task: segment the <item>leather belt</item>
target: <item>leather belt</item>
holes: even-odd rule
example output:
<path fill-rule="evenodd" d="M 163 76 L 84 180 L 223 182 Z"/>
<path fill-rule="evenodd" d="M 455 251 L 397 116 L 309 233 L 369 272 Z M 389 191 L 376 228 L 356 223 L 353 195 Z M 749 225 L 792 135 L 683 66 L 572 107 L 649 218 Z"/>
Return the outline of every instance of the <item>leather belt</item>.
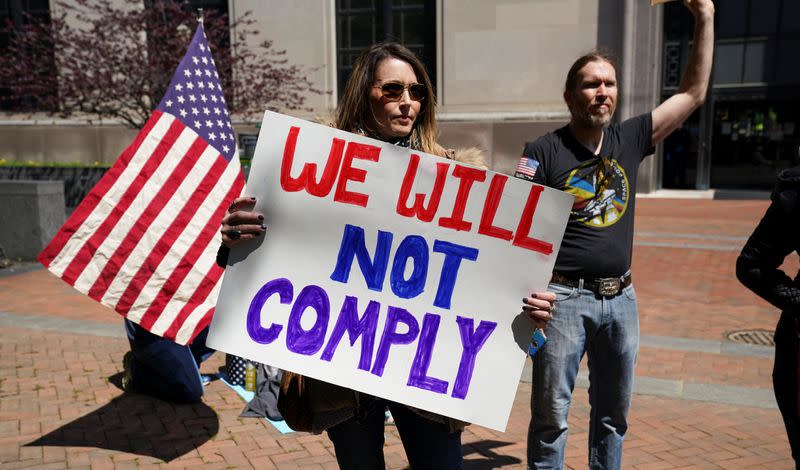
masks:
<path fill-rule="evenodd" d="M 574 277 L 554 271 L 550 282 L 576 288 L 581 287 L 581 280 L 584 281 L 582 287 L 604 297 L 612 297 L 618 295 L 621 291 L 632 283 L 632 278 L 630 273 L 620 277 L 586 279 L 582 279 L 578 277 Z"/>

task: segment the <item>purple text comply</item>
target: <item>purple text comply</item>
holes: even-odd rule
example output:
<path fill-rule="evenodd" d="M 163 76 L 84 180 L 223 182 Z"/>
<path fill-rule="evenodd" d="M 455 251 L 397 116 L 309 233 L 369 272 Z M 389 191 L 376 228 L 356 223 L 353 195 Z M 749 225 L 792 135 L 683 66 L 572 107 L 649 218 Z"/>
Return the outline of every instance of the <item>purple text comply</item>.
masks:
<path fill-rule="evenodd" d="M 326 291 L 318 285 L 306 285 L 295 298 L 293 284 L 288 278 L 278 278 L 265 283 L 251 300 L 247 316 L 247 331 L 252 340 L 261 344 L 269 344 L 276 341 L 284 326 L 274 323 L 266 329 L 261 324 L 262 310 L 269 297 L 278 295 L 281 304 L 293 304 L 287 321 L 285 338 L 287 350 L 311 357 L 322 349 L 321 360 L 330 361 L 346 331 L 351 345 L 361 337 L 361 350 L 358 368 L 380 377 L 384 372 L 391 348 L 396 345 L 407 345 L 417 341 L 417 347 L 406 385 L 445 395 L 449 387 L 448 381 L 429 376 L 428 372 L 441 319 L 440 315 L 429 313 L 424 314 L 421 326 L 415 317 L 405 309 L 389 305 L 386 310 L 386 319 L 374 361 L 373 357 L 380 303 L 371 299 L 359 317 L 358 298 L 346 295 L 327 343 L 323 346 L 330 322 L 330 302 Z M 387 271 L 393 233 L 379 230 L 375 255 L 371 259 L 365 244 L 364 228 L 347 224 L 345 227 L 335 267 L 330 279 L 347 284 L 353 262 L 356 258 L 369 290 L 382 291 Z M 398 298 L 411 299 L 422 293 L 427 282 L 430 250 L 425 238 L 417 235 L 409 235 L 403 239 L 396 251 L 388 280 L 393 292 Z M 468 393 L 477 355 L 496 327 L 497 322 L 483 321 L 475 328 L 474 319 L 456 315 L 455 322 L 459 330 L 462 347 L 459 365 L 451 392 L 453 398 L 464 399 Z M 444 259 L 434 302 L 435 307 L 449 309 L 453 292 L 462 260 L 476 261 L 478 256 L 477 249 L 435 239 L 432 251 L 443 255 Z M 316 312 L 316 319 L 313 326 L 306 330 L 301 325 L 302 316 L 310 308 Z M 413 270 L 407 280 L 404 276 L 408 260 L 413 260 Z M 405 325 L 405 332 L 401 332 L 400 324 Z"/>

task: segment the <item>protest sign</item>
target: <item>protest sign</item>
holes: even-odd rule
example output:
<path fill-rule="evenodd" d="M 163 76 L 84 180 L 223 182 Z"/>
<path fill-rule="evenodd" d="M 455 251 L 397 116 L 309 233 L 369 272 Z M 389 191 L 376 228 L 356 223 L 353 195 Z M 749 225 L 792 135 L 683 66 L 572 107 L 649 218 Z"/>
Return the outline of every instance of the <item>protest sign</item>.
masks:
<path fill-rule="evenodd" d="M 211 347 L 359 391 L 499 430 L 505 429 L 526 356 L 532 326 L 521 312 L 522 297 L 546 289 L 573 199 L 569 194 L 503 175 L 268 111 L 261 128 L 245 193 L 257 199 L 255 209 L 264 214 L 267 231 L 263 238 L 232 249 L 208 340 Z"/>

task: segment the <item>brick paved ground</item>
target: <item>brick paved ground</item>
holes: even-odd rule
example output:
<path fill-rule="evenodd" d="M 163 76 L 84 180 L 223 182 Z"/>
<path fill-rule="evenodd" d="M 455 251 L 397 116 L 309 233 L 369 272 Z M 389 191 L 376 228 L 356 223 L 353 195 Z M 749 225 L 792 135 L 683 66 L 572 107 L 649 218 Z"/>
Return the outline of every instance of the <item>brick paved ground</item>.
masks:
<path fill-rule="evenodd" d="M 788 443 L 771 394 L 771 358 L 767 349 L 733 350 L 725 339 L 727 333 L 741 329 L 773 329 L 779 313 L 735 282 L 733 265 L 739 249 L 767 205 L 762 201 L 712 201 L 639 199 L 634 271 L 641 313 L 642 346 L 637 371 L 637 389 L 630 416 L 630 428 L 625 447 L 625 469 L 718 468 L 792 469 Z M 210 383 L 202 405 L 178 406 L 135 395 L 125 395 L 114 385 L 127 347 L 118 318 L 42 270 L 0 278 L 0 468 L 243 468 L 318 469 L 337 468 L 329 439 L 302 433 L 282 435 L 263 420 L 237 417 L 244 404 L 235 393 L 219 382 Z M 524 468 L 525 437 L 529 415 L 530 384 L 521 381 L 507 432 L 501 433 L 471 425 L 463 436 L 466 469 Z M 585 468 L 588 409 L 586 389 L 579 385 L 571 411 L 567 461 L 568 468 Z M 388 468 L 406 468 L 406 460 L 395 429 L 388 427 L 385 451 Z M 208 372 L 216 371 L 224 362 L 220 353 L 202 367 Z M 67 333 L 58 333 L 52 325 L 74 325 Z M 109 325 L 120 325 L 118 334 L 108 334 Z M 786 269 L 798 269 L 796 259 Z"/>

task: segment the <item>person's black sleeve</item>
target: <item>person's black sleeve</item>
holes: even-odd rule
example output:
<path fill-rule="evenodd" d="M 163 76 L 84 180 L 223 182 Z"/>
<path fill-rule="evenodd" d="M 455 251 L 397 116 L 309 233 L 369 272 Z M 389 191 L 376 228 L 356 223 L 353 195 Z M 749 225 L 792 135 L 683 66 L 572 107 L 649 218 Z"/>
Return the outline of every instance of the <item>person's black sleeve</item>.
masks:
<path fill-rule="evenodd" d="M 797 229 L 798 225 L 777 202 L 773 202 L 747 242 L 737 260 L 736 275 L 741 283 L 776 307 L 797 316 L 800 311 L 800 286 L 785 273 L 779 269 L 786 256 L 795 250 L 795 239 L 798 235 Z"/>
<path fill-rule="evenodd" d="M 542 167 L 545 163 L 544 153 L 541 141 L 534 141 L 536 142 L 527 143 L 524 147 L 520 163 L 514 175 L 515 177 L 543 185 L 547 185 L 544 175 L 546 170 Z M 525 165 L 528 169 L 526 173 L 521 172 L 519 167 Z M 532 176 L 529 172 L 533 172 Z"/>
<path fill-rule="evenodd" d="M 223 269 L 226 267 L 230 249 L 224 245 L 220 245 L 216 258 L 216 262 L 218 266 L 222 267 Z"/>
<path fill-rule="evenodd" d="M 655 149 L 652 142 L 653 132 L 652 113 L 646 113 L 628 119 L 620 124 L 620 132 L 624 143 L 633 147 L 633 151 L 642 158 L 654 153 Z"/>

